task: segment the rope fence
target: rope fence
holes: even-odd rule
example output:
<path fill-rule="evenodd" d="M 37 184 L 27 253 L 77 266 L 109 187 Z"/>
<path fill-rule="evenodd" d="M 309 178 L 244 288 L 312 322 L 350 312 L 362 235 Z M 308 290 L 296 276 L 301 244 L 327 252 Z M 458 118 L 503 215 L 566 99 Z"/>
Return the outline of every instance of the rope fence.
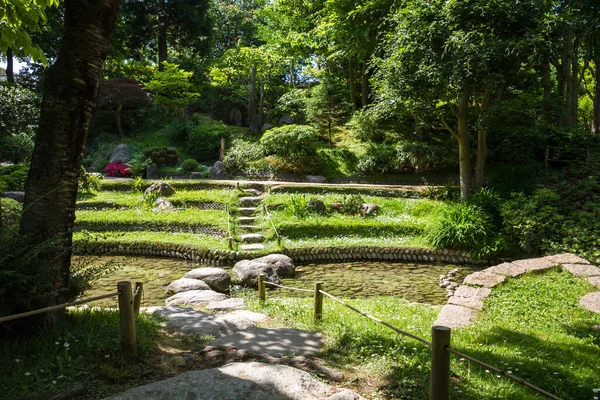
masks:
<path fill-rule="evenodd" d="M 280 246 L 281 246 L 281 237 L 279 234 L 271 216 L 270 212 L 269 212 L 266 204 L 263 204 L 263 208 L 264 212 L 272 227 L 276 236 L 277 245 Z"/>
<path fill-rule="evenodd" d="M 373 321 L 386 327 L 402 335 L 417 341 L 431 348 L 432 352 L 430 379 L 430 400 L 446 400 L 450 398 L 449 392 L 450 384 L 450 353 L 494 372 L 504 377 L 535 391 L 549 399 L 558 400 L 562 399 L 510 373 L 469 356 L 450 347 L 451 329 L 444 326 L 432 326 L 432 340 L 430 341 L 400 329 L 380 319 L 353 306 L 322 290 L 322 282 L 316 282 L 314 290 L 285 286 L 266 281 L 266 274 L 260 274 L 258 278 L 258 285 L 259 301 L 266 302 L 266 285 L 272 286 L 288 290 L 314 293 L 314 320 L 318 322 L 323 318 L 323 298 L 326 297 Z"/>
<path fill-rule="evenodd" d="M 135 318 L 139 313 L 143 291 L 143 282 L 136 282 L 135 289 L 132 294 L 132 283 L 127 281 L 117 282 L 117 291 L 71 302 L 47 307 L 22 313 L 0 317 L 0 324 L 45 313 L 59 310 L 99 300 L 116 297 L 118 296 L 118 303 L 120 318 L 120 328 L 122 349 L 126 357 L 130 357 L 135 355 L 137 351 L 137 343 L 135 325 Z"/>

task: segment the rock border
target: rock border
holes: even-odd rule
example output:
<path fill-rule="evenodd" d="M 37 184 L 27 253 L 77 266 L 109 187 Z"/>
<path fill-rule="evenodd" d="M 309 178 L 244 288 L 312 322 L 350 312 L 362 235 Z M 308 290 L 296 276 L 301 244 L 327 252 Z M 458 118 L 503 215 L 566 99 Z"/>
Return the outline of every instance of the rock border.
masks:
<path fill-rule="evenodd" d="M 74 253 L 82 255 L 115 255 L 160 257 L 180 259 L 195 261 L 210 266 L 232 266 L 238 261 L 245 259 L 251 259 L 271 254 L 284 254 L 292 258 L 295 264 L 301 265 L 315 263 L 367 261 L 414 262 L 446 263 L 460 265 L 474 263 L 470 253 L 466 251 L 457 251 L 445 249 L 430 249 L 406 247 L 384 247 L 368 246 L 346 247 L 319 247 L 283 249 L 276 251 L 253 252 L 200 249 L 190 246 L 161 243 L 140 242 L 126 243 L 103 242 L 99 243 L 74 244 Z"/>
<path fill-rule="evenodd" d="M 472 325 L 477 316 L 483 307 L 483 302 L 492 292 L 494 288 L 501 284 L 508 278 L 514 278 L 529 272 L 547 270 L 557 266 L 577 277 L 586 278 L 592 284 L 600 289 L 600 269 L 586 260 L 571 253 L 566 253 L 531 259 L 518 260 L 493 266 L 473 273 L 464 278 L 463 285 L 459 286 L 453 296 L 448 299 L 448 304 L 443 306 L 434 325 L 442 325 L 453 329 Z M 600 291 L 590 293 L 580 299 L 580 306 L 593 312 L 600 313 Z"/>

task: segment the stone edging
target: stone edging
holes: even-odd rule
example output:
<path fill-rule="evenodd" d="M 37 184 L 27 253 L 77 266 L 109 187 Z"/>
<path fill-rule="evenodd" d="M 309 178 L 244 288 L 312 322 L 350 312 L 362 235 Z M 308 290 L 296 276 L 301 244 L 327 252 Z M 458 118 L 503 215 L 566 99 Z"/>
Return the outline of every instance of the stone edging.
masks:
<path fill-rule="evenodd" d="M 75 254 L 110 255 L 165 257 L 195 261 L 212 266 L 232 266 L 235 262 L 245 259 L 251 259 L 269 254 L 279 253 L 284 254 L 292 258 L 295 264 L 362 261 L 419 262 L 450 263 L 455 264 L 469 264 L 473 262 L 470 253 L 463 251 L 456 251 L 444 249 L 429 249 L 405 247 L 378 247 L 372 246 L 350 247 L 294 248 L 270 252 L 243 252 L 224 250 L 215 250 L 199 249 L 192 246 L 179 245 L 164 243 L 137 242 L 129 243 L 101 242 L 97 243 L 93 242 L 84 244 L 75 244 L 74 248 Z"/>
<path fill-rule="evenodd" d="M 528 259 L 499 264 L 471 274 L 465 278 L 462 285 L 458 287 L 452 296 L 448 300 L 448 304 L 442 308 L 434 325 L 440 325 L 455 328 L 470 326 L 483 307 L 483 302 L 491 293 L 493 288 L 503 283 L 507 277 L 516 277 L 531 271 L 537 271 L 546 270 L 558 266 L 568 271 L 575 276 L 585 278 L 600 289 L 600 268 L 593 265 L 586 260 L 570 253 L 564 253 L 540 258 Z M 592 292 L 580 299 L 580 305 L 593 312 L 600 313 L 600 292 Z"/>

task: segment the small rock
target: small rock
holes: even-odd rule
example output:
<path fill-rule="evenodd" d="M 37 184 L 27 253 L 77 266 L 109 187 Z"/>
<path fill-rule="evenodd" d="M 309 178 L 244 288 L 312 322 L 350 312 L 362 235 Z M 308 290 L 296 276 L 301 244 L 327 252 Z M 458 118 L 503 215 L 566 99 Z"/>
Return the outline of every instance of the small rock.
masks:
<path fill-rule="evenodd" d="M 156 205 L 155 210 L 159 211 L 162 210 L 173 210 L 174 208 L 172 204 L 169 200 L 159 197 L 156 201 Z"/>
<path fill-rule="evenodd" d="M 226 270 L 220 268 L 205 267 L 201 268 L 197 268 L 188 272 L 184 276 L 184 278 L 188 278 L 201 280 L 205 282 L 209 285 L 211 289 L 220 292 L 224 292 L 229 289 L 231 282 L 231 278 L 229 274 Z"/>
<path fill-rule="evenodd" d="M 237 309 L 241 309 L 244 307 L 245 303 L 243 298 L 232 298 L 216 302 L 212 302 L 207 305 L 205 309 L 207 310 L 226 311 Z"/>
<path fill-rule="evenodd" d="M 580 305 L 584 308 L 595 313 L 600 314 L 600 292 L 593 292 L 583 296 L 580 300 Z"/>
<path fill-rule="evenodd" d="M 327 182 L 327 178 L 323 176 L 319 175 L 309 175 L 307 176 L 306 177 L 306 181 L 310 183 L 323 183 Z"/>
<path fill-rule="evenodd" d="M 464 279 L 463 283 L 466 284 L 481 286 L 490 287 L 494 287 L 502 282 L 506 279 L 505 276 L 486 272 L 486 269 L 469 275 Z"/>
<path fill-rule="evenodd" d="M 268 123 L 266 123 L 262 126 L 261 131 L 264 132 L 265 132 L 273 128 L 273 125 Z"/>
<path fill-rule="evenodd" d="M 4 197 L 9 198 L 21 203 L 24 203 L 25 195 L 25 193 L 21 191 L 6 191 L 8 192 L 4 192 Z"/>
<path fill-rule="evenodd" d="M 146 179 L 151 180 L 158 179 L 158 166 L 155 164 L 153 163 L 146 166 Z"/>
<path fill-rule="evenodd" d="M 166 293 L 169 296 L 182 292 L 193 290 L 211 290 L 208 284 L 201 280 L 195 279 L 186 278 L 182 278 L 176 280 L 172 282 L 167 286 Z"/>
<path fill-rule="evenodd" d="M 326 207 L 323 201 L 319 199 L 315 198 L 310 198 L 307 203 L 306 205 L 306 209 L 311 212 L 318 214 L 325 214 L 327 211 Z"/>
<path fill-rule="evenodd" d="M 286 115 L 287 116 L 282 116 L 279 120 L 279 125 L 289 125 L 294 123 L 294 120 L 292 116 Z"/>
<path fill-rule="evenodd" d="M 334 202 L 330 204 L 330 210 L 333 212 L 342 212 L 343 208 L 343 203 L 339 202 Z"/>
<path fill-rule="evenodd" d="M 575 276 L 581 277 L 585 277 L 600 276 L 600 268 L 596 267 L 592 265 L 578 264 L 562 264 L 562 267 L 568 271 Z"/>
<path fill-rule="evenodd" d="M 361 215 L 367 216 L 374 215 L 378 212 L 380 211 L 380 207 L 376 204 L 372 203 L 366 203 L 362 205 L 362 208 Z"/>
<path fill-rule="evenodd" d="M 188 306 L 197 306 L 204 305 L 211 302 L 225 300 L 226 296 L 222 293 L 218 293 L 212 290 L 192 290 L 178 293 L 170 297 L 165 300 L 165 304 L 168 306 L 177 306 L 181 305 Z"/>
<path fill-rule="evenodd" d="M 166 183 L 161 181 L 157 181 L 150 186 L 144 191 L 143 198 L 145 199 L 148 194 L 152 192 L 157 192 L 159 196 L 163 196 L 167 197 L 172 195 L 176 192 L 175 191 L 172 186 Z"/>
<path fill-rule="evenodd" d="M 211 179 L 227 179 L 228 177 L 228 173 L 226 168 L 222 162 L 220 161 L 216 161 L 213 165 L 210 170 Z"/>

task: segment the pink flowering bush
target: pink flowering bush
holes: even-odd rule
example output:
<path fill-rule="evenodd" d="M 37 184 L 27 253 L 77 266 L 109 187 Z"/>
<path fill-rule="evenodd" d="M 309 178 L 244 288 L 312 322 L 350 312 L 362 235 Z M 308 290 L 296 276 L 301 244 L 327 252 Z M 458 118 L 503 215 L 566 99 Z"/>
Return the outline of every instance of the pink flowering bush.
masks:
<path fill-rule="evenodd" d="M 103 171 L 107 176 L 112 177 L 130 177 L 132 174 L 129 167 L 125 165 L 119 161 L 107 164 Z"/>

